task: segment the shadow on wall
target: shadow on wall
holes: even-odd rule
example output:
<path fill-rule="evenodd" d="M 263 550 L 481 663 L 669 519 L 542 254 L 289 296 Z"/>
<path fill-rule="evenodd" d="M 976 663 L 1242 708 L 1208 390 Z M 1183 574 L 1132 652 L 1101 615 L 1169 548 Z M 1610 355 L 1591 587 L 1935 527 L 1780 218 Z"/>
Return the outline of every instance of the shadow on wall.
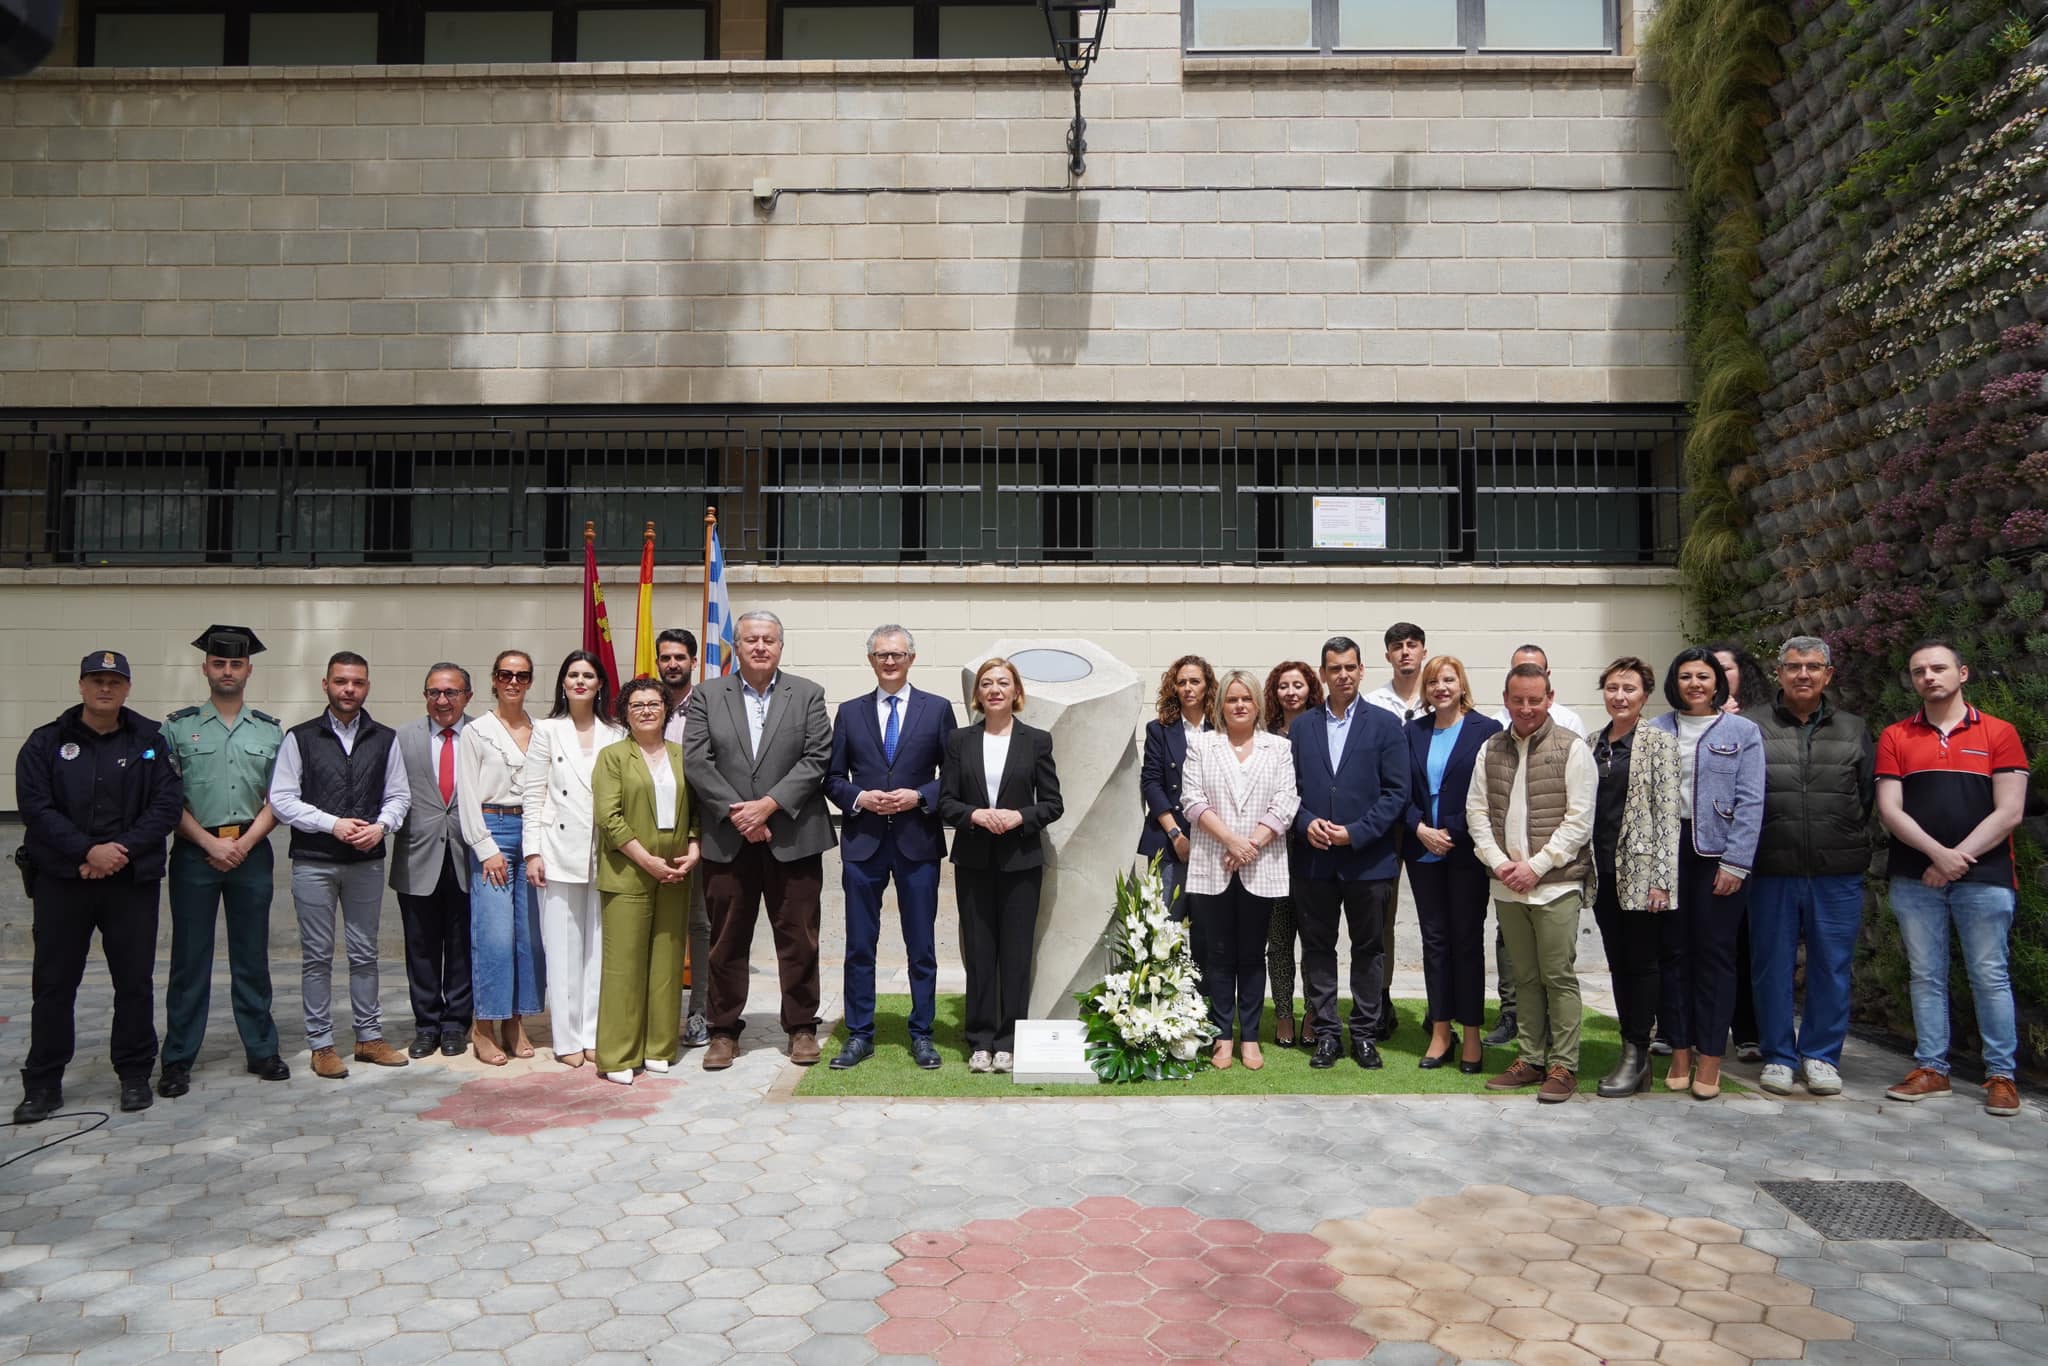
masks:
<path fill-rule="evenodd" d="M 1407 189 L 1412 157 L 1405 152 L 1395 157 L 1383 187 L 1361 187 L 1360 215 L 1365 225 L 1365 249 L 1361 263 L 1361 288 L 1368 287 L 1384 276 L 1404 250 L 1412 234 L 1408 229 L 1415 223 L 1410 212 L 1421 209 L 1425 222 L 1428 216 L 1426 195 Z"/>
<path fill-rule="evenodd" d="M 1102 204 L 1084 194 L 1045 194 L 1023 196 L 1013 341 L 1034 365 L 1074 366 L 1091 333 L 1095 269 L 1101 238 Z"/>

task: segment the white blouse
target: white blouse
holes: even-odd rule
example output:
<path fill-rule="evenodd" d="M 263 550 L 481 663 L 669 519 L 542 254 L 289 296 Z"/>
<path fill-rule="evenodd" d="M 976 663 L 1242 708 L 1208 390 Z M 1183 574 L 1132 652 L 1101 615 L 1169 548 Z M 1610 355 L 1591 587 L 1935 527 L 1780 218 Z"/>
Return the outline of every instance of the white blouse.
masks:
<path fill-rule="evenodd" d="M 494 713 L 488 713 L 463 727 L 457 753 L 457 784 L 456 801 L 463 838 L 481 862 L 503 853 L 485 825 L 482 807 L 486 805 L 521 807 L 524 799 L 523 777 L 526 755 Z"/>
<path fill-rule="evenodd" d="M 1675 717 L 1678 732 L 1680 765 L 1680 811 L 1685 820 L 1691 820 L 1694 802 L 1694 778 L 1697 746 L 1706 732 L 1720 717 L 1720 712 L 1702 717 L 1681 713 Z"/>
<path fill-rule="evenodd" d="M 656 828 L 665 832 L 675 829 L 678 800 L 678 789 L 673 765 L 665 751 L 658 762 L 648 761 L 643 752 L 643 762 L 647 763 L 654 786 Z"/>
<path fill-rule="evenodd" d="M 989 807 L 996 808 L 999 790 L 1013 733 L 1008 732 L 998 735 L 984 731 L 982 746 Z"/>

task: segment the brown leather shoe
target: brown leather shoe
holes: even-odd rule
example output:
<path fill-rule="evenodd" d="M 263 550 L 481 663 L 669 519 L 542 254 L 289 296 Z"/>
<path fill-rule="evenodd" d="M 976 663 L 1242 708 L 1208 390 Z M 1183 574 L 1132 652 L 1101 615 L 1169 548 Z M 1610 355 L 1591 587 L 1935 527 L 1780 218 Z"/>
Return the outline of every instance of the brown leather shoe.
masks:
<path fill-rule="evenodd" d="M 821 1050 L 815 1032 L 807 1030 L 792 1032 L 789 1037 L 789 1058 L 793 1064 L 801 1066 L 813 1066 L 821 1059 Z"/>
<path fill-rule="evenodd" d="M 1929 1098 L 1947 1098 L 1953 1093 L 1948 1076 L 1933 1069 L 1921 1067 L 1913 1069 L 1903 1081 L 1887 1089 L 1886 1098 L 1906 1102 L 1916 1102 Z"/>
<path fill-rule="evenodd" d="M 311 1054 L 312 1067 L 316 1076 L 326 1079 L 344 1079 L 349 1073 L 348 1067 L 341 1060 L 333 1047 L 329 1046 L 313 1050 Z"/>
<path fill-rule="evenodd" d="M 1545 1081 L 1545 1072 L 1524 1059 L 1518 1059 L 1510 1068 L 1485 1082 L 1485 1089 L 1492 1091 L 1508 1091 L 1522 1089 Z"/>
<path fill-rule="evenodd" d="M 409 1065 L 410 1060 L 405 1052 L 394 1047 L 381 1039 L 358 1041 L 354 1050 L 354 1060 L 390 1067 L 401 1067 Z"/>
<path fill-rule="evenodd" d="M 703 1069 L 708 1071 L 723 1070 L 732 1066 L 737 1052 L 736 1040 L 733 1036 L 724 1034 L 713 1034 L 704 1052 L 702 1062 Z"/>
<path fill-rule="evenodd" d="M 1995 1116 L 2008 1117 L 2017 1115 L 2021 1109 L 2015 1083 L 2012 1078 L 2000 1075 L 1988 1077 L 1984 1087 L 1985 1096 L 1984 1107 L 1987 1113 Z"/>
<path fill-rule="evenodd" d="M 1576 1074 L 1559 1063 L 1549 1068 L 1537 1096 L 1540 1103 L 1553 1104 L 1568 1101 L 1576 1093 L 1577 1083 Z"/>

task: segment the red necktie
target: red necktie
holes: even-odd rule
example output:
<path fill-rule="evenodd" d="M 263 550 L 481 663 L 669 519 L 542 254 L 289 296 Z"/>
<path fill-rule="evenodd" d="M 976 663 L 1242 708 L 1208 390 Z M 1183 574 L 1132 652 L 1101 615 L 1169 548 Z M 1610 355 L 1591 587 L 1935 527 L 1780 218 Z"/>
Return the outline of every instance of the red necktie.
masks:
<path fill-rule="evenodd" d="M 452 802 L 455 789 L 455 773 L 456 733 L 453 728 L 444 728 L 440 734 L 444 742 L 440 753 L 438 767 L 438 785 L 444 804 Z"/>

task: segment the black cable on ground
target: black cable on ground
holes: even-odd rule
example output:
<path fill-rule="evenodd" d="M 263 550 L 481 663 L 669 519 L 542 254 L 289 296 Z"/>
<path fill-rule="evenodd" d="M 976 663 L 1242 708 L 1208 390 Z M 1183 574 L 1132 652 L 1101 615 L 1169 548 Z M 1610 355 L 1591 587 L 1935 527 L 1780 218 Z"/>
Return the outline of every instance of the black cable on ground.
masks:
<path fill-rule="evenodd" d="M 72 1111 L 53 1114 L 44 1121 L 59 1119 L 93 1119 L 93 1123 L 83 1128 L 60 1135 L 24 1152 L 0 1161 L 0 1170 L 53 1148 L 62 1143 L 85 1136 L 103 1127 L 110 1122 L 111 1116 L 108 1112 L 86 1111 Z M 11 1127 L 24 1129 L 30 1126 L 16 1123 Z"/>

